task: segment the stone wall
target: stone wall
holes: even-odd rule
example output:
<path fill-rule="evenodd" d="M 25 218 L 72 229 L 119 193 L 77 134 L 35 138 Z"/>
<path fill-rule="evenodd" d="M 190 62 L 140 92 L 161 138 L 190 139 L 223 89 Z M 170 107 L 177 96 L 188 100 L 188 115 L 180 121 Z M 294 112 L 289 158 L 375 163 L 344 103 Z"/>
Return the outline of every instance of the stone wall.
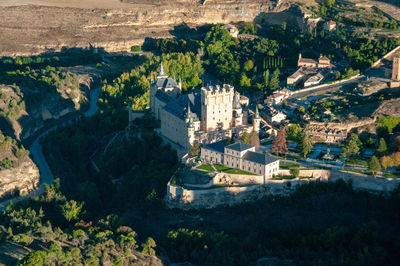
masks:
<path fill-rule="evenodd" d="M 300 171 L 300 177 L 309 177 L 307 178 L 298 178 L 290 180 L 267 180 L 265 184 L 261 184 L 218 187 L 216 186 L 208 188 L 188 189 L 168 183 L 166 197 L 165 201 L 168 208 L 188 209 L 213 208 L 220 206 L 232 206 L 246 202 L 258 200 L 264 197 L 277 195 L 286 196 L 295 191 L 298 186 L 313 181 L 328 181 L 333 182 L 341 179 L 347 181 L 351 180 L 354 190 L 365 190 L 373 193 L 384 194 L 389 193 L 399 186 L 400 182 L 400 178 L 377 178 L 370 176 L 350 172 L 334 170 L 333 171 L 318 169 L 305 169 Z M 283 169 L 279 171 L 279 175 L 287 175 L 292 174 L 290 170 Z"/>
<path fill-rule="evenodd" d="M 354 128 L 356 128 L 372 124 L 374 124 L 376 120 L 375 116 L 374 118 L 363 119 L 363 120 L 355 122 L 347 123 L 343 123 L 323 122 L 310 122 L 310 126 L 312 126 L 324 128 L 341 130 L 343 129 L 349 131 Z"/>

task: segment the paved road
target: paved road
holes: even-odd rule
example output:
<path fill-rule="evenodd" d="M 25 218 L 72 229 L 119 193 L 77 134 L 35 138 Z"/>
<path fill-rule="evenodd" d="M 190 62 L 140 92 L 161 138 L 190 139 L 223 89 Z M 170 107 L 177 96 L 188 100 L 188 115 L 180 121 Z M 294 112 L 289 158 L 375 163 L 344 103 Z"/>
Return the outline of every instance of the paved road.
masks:
<path fill-rule="evenodd" d="M 33 160 L 36 164 L 39 169 L 40 173 L 40 185 L 37 189 L 22 197 L 15 198 L 1 202 L 0 203 L 0 210 L 4 210 L 8 204 L 10 200 L 17 201 L 21 200 L 25 198 L 32 197 L 39 195 L 43 190 L 43 184 L 50 184 L 54 181 L 54 177 L 46 160 L 44 155 L 42 146 L 40 142 L 42 138 L 46 136 L 50 132 L 58 128 L 55 126 L 47 130 L 37 137 L 32 144 L 29 150 Z M 90 91 L 90 97 L 89 108 L 84 114 L 85 117 L 90 117 L 97 113 L 98 109 L 97 103 L 101 90 L 101 86 Z M 63 126 L 72 122 L 68 121 L 62 123 Z"/>
<path fill-rule="evenodd" d="M 327 85 L 323 87 L 318 87 L 318 88 L 303 92 L 299 92 L 299 93 L 294 92 L 291 96 L 288 97 L 288 99 L 297 98 L 295 99 L 301 98 L 310 94 L 320 91 L 329 90 L 329 89 L 341 87 L 345 85 L 351 84 L 355 84 L 366 80 L 366 77 L 363 75 L 359 76 L 359 77 L 349 80 L 338 83 Z"/>

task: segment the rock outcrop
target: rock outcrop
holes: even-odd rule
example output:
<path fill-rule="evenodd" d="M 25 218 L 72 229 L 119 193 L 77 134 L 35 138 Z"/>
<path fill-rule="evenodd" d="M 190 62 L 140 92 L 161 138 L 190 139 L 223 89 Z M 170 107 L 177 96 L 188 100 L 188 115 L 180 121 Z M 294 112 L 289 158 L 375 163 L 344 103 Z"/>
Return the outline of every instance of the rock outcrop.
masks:
<path fill-rule="evenodd" d="M 27 157 L 18 166 L 8 169 L 0 170 L 0 198 L 5 196 L 15 194 L 13 193 L 18 191 L 19 195 L 23 195 L 31 191 L 38 186 L 39 180 L 39 170 L 32 160 Z"/>
<path fill-rule="evenodd" d="M 124 0 L 131 4 L 115 2 L 115 8 L 88 8 L 83 4 L 89 0 L 83 0 L 81 9 L 79 4 L 69 4 L 64 1 L 66 6 L 62 7 L 57 3 L 52 6 L 18 5 L 19 1 L 13 2 L 15 6 L 0 6 L 0 56 L 34 55 L 51 50 L 59 51 L 64 47 L 86 47 L 90 45 L 103 48 L 109 52 L 129 50 L 132 45 L 140 45 L 148 38 L 156 38 L 173 36 L 177 25 L 188 25 L 192 26 L 216 23 L 224 23 L 244 21 L 252 21 L 261 14 L 268 12 L 274 13 L 288 9 L 290 5 L 287 0 L 210 0 L 203 4 L 196 0 L 167 1 L 161 0 L 150 1 L 146 0 Z"/>

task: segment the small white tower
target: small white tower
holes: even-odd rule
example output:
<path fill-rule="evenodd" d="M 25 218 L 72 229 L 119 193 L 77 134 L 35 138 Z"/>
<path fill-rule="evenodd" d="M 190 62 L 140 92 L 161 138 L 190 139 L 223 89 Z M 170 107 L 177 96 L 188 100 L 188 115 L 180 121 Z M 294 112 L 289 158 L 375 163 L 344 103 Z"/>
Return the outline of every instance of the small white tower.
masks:
<path fill-rule="evenodd" d="M 243 117 L 242 108 L 240 102 L 240 94 L 237 92 L 236 91 L 233 98 L 232 109 L 233 113 L 232 126 L 235 127 L 239 126 L 243 124 Z"/>
<path fill-rule="evenodd" d="M 185 119 L 187 125 L 188 143 L 188 149 L 194 143 L 195 139 L 195 130 L 193 120 L 193 116 L 190 110 L 190 104 L 188 104 L 187 111 Z"/>
<path fill-rule="evenodd" d="M 260 125 L 261 119 L 259 115 L 258 106 L 256 106 L 256 109 L 255 114 L 253 118 L 253 130 L 258 133 L 260 130 Z"/>

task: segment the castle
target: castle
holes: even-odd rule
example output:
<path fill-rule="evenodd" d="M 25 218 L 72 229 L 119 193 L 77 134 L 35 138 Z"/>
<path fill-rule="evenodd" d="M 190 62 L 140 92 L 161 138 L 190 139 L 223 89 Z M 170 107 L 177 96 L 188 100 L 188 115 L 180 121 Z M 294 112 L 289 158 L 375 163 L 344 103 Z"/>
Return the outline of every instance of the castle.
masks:
<path fill-rule="evenodd" d="M 183 151 L 188 151 L 193 143 L 197 142 L 205 144 L 210 143 L 240 135 L 244 132 L 259 132 L 261 119 L 257 109 L 253 118 L 253 122 L 250 126 L 247 122 L 247 111 L 244 111 L 240 103 L 240 94 L 234 90 L 234 87 L 228 84 L 202 87 L 201 89 L 195 89 L 189 94 L 182 94 L 182 89 L 181 82 L 169 77 L 165 73 L 162 63 L 161 67 L 156 79 L 150 86 L 150 109 L 156 119 L 160 120 L 161 126 L 161 135 L 169 141 L 178 145 Z"/>

